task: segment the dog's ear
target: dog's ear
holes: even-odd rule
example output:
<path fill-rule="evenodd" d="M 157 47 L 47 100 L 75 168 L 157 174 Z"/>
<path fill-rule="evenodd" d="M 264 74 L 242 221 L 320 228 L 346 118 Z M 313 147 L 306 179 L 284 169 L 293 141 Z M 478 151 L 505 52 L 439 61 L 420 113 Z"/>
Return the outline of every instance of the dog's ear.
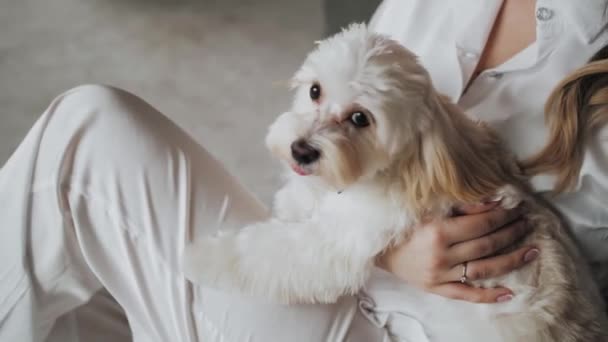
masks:
<path fill-rule="evenodd" d="M 412 206 L 413 212 L 423 215 L 435 209 L 438 204 L 475 203 L 496 195 L 497 190 L 507 184 L 516 184 L 516 165 L 512 156 L 508 155 L 499 138 L 492 130 L 480 123 L 473 122 L 456 106 L 450 103 L 448 99 L 437 96 L 435 105 L 430 108 L 433 112 L 433 127 L 426 132 L 421 132 L 410 153 L 403 161 L 400 167 L 408 205 Z"/>

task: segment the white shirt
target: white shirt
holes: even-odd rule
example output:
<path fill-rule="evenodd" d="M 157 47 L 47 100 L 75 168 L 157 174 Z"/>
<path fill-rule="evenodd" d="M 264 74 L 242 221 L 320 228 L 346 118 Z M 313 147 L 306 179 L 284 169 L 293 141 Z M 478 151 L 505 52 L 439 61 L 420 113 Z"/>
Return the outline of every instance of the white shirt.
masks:
<path fill-rule="evenodd" d="M 436 88 L 454 100 L 472 116 L 488 122 L 497 130 L 518 157 L 527 157 L 540 150 L 545 143 L 546 133 L 543 108 L 544 103 L 553 87 L 570 72 L 581 66 L 608 41 L 606 11 L 608 0 L 536 0 L 536 42 L 496 68 L 483 71 L 463 94 L 465 85 L 470 81 L 503 0 L 384 0 L 369 24 L 374 31 L 389 35 L 417 54 L 430 73 Z M 593 261 L 608 261 L 608 129 L 604 129 L 588 144 L 578 184 L 574 191 L 551 200 L 568 220 L 587 256 Z M 542 174 L 531 181 L 539 193 L 552 189 L 553 177 Z"/>
<path fill-rule="evenodd" d="M 497 130 L 516 155 L 523 158 L 531 155 L 540 150 L 546 142 L 547 131 L 544 122 L 544 103 L 552 89 L 569 73 L 582 65 L 608 41 L 605 16 L 608 0 L 536 0 L 536 42 L 497 67 L 483 72 L 472 82 L 464 94 L 465 87 L 470 81 L 502 4 L 502 0 L 384 0 L 369 24 L 373 30 L 391 36 L 418 55 L 422 64 L 428 69 L 436 88 L 456 102 L 470 115 L 487 122 Z M 608 129 L 604 129 L 588 144 L 578 184 L 575 190 L 551 200 L 569 222 L 585 253 L 591 261 L 608 262 Z M 431 304 L 447 299 L 436 296 L 429 296 L 399 282 L 391 275 L 377 269 L 366 289 L 360 305 L 373 322 L 386 328 L 396 341 L 437 341 L 437 335 L 449 322 L 442 322 L 441 327 L 433 324 L 444 313 L 434 310 L 445 306 Z M 536 191 L 545 192 L 552 188 L 553 178 L 547 174 L 531 179 Z M 467 303 L 462 302 L 462 314 L 466 315 Z M 451 334 L 450 340 L 465 340 Z M 470 320 L 456 322 L 460 326 Z"/>

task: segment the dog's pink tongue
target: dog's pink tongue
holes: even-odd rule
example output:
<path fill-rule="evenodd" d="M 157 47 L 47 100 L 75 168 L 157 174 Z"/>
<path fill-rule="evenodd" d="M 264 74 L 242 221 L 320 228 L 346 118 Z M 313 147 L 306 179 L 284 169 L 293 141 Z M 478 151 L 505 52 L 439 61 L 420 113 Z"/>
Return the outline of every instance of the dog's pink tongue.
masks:
<path fill-rule="evenodd" d="M 302 176 L 310 175 L 308 174 L 310 173 L 299 165 L 295 164 L 297 165 L 292 165 L 292 169 L 295 170 L 293 171 Z"/>

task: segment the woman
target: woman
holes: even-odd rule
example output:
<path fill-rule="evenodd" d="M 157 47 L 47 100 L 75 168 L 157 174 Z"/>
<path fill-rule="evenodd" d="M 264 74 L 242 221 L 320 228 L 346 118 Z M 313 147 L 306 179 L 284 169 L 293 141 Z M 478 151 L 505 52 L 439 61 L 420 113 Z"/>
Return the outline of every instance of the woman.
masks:
<path fill-rule="evenodd" d="M 92 324 L 73 312 L 101 290 L 109 292 L 124 309 L 135 341 L 385 341 L 393 334 L 404 340 L 425 341 L 419 317 L 409 316 L 407 302 L 385 274 L 373 279 L 368 294 L 374 301 L 345 297 L 333 305 L 310 305 L 280 306 L 193 286 L 181 276 L 179 264 L 183 248 L 195 235 L 213 232 L 220 212 L 235 225 L 263 218 L 267 210 L 237 183 L 208 153 L 160 113 L 133 95 L 110 87 L 86 86 L 71 90 L 54 100 L 0 173 L 0 216 L 6 229 L 0 244 L 3 258 L 0 269 L 0 341 L 44 341 L 48 336 L 63 341 L 91 341 L 83 326 Z M 584 8 L 567 1 L 504 0 L 455 2 L 412 0 L 386 0 L 371 21 L 374 30 L 391 35 L 419 54 L 438 88 L 471 113 L 497 126 L 517 154 L 525 158 L 543 145 L 543 103 L 552 87 L 564 76 L 582 64 L 608 40 L 602 14 L 608 1 L 589 0 Z M 494 257 L 497 252 L 525 234 L 527 227 L 509 212 L 495 209 L 495 202 L 458 209 L 463 215 L 442 221 L 431 222 L 415 231 L 411 240 L 386 254 L 379 264 L 408 283 L 442 296 L 480 302 L 508 301 L 512 296 L 508 289 L 474 289 L 459 283 L 466 262 L 467 278 L 487 277 L 509 272 L 542 253 L 532 246 Z M 554 200 L 572 224 L 591 261 L 607 261 L 608 250 L 602 247 L 603 227 L 608 227 L 607 213 L 593 201 L 608 197 L 608 165 L 601 166 L 597 151 L 605 156 L 606 146 L 590 145 L 576 191 Z M 533 181 L 539 192 L 551 189 L 551 181 L 540 176 Z M 73 326 L 70 332 L 53 330 L 55 321 L 61 317 L 62 327 Z M 109 315 L 96 315 L 114 323 Z"/>

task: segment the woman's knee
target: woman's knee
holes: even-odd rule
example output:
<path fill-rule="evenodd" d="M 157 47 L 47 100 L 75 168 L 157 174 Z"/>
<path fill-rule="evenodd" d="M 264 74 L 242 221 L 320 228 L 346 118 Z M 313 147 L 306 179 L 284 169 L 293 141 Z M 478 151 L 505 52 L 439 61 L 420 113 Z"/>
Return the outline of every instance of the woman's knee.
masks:
<path fill-rule="evenodd" d="M 72 143 L 76 142 L 80 147 L 84 147 L 92 154 L 103 155 L 107 158 L 117 158 L 124 161 L 138 161 L 159 155 L 160 150 L 174 149 L 185 142 L 192 143 L 191 139 L 168 118 L 136 95 L 115 87 L 100 85 L 84 85 L 69 90 L 56 99 L 49 109 L 51 117 L 50 121 L 57 129 L 61 130 L 67 135 L 73 135 Z"/>
<path fill-rule="evenodd" d="M 67 91 L 56 99 L 57 105 L 50 105 L 54 115 L 69 117 L 62 118 L 66 121 L 96 124 L 101 125 L 111 131 L 107 134 L 118 134 L 126 127 L 129 131 L 133 129 L 140 131 L 144 129 L 150 130 L 161 129 L 162 125 L 156 129 L 151 123 L 162 121 L 169 121 L 165 116 L 139 97 L 129 92 L 115 87 L 103 85 L 82 85 Z"/>

